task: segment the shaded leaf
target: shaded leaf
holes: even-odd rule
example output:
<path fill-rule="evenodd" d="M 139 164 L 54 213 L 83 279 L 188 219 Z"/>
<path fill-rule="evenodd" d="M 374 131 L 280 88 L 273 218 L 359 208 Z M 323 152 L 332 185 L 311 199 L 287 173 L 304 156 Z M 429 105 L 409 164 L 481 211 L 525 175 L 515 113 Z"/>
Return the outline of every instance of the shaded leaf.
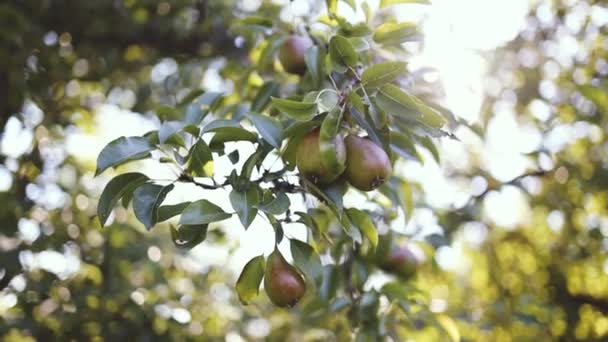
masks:
<path fill-rule="evenodd" d="M 365 212 L 355 208 L 349 208 L 345 210 L 349 217 L 351 222 L 355 225 L 368 240 L 372 246 L 375 251 L 378 244 L 378 234 L 376 228 L 368 214 Z"/>
<path fill-rule="evenodd" d="M 250 260 L 244 267 L 236 283 L 236 289 L 240 302 L 244 305 L 249 304 L 259 293 L 259 288 L 264 275 L 265 263 L 263 255 L 260 255 Z"/>
<path fill-rule="evenodd" d="M 158 222 L 162 222 L 167 220 L 182 213 L 182 212 L 185 208 L 191 204 L 191 202 L 187 201 L 189 202 L 184 202 L 172 205 L 163 205 L 158 208 Z"/>
<path fill-rule="evenodd" d="M 186 108 L 184 116 L 184 123 L 189 124 L 199 125 L 206 115 L 218 104 L 221 99 L 223 94 L 219 92 L 206 92 L 200 96 L 189 105 Z"/>
<path fill-rule="evenodd" d="M 173 226 L 171 226 L 171 236 L 174 243 L 176 247 L 186 249 L 190 249 L 196 246 L 205 240 L 207 233 L 208 229 L 208 225 L 204 224 L 202 225 L 182 225 L 177 229 Z"/>
<path fill-rule="evenodd" d="M 321 126 L 319 137 L 319 149 L 321 156 L 321 163 L 328 171 L 337 174 L 341 174 L 345 169 L 346 155 L 342 152 L 346 151 L 343 148 L 339 150 L 336 143 L 342 143 L 342 140 L 336 139 L 340 126 L 342 118 L 342 111 L 338 108 L 334 108 L 325 118 Z"/>
<path fill-rule="evenodd" d="M 239 191 L 235 189 L 232 190 L 229 196 L 230 201 L 242 224 L 246 230 L 251 224 L 255 218 L 258 210 L 254 207 L 260 202 L 260 196 L 257 187 L 250 187 L 245 191 Z"/>
<path fill-rule="evenodd" d="M 308 244 L 299 240 L 291 239 L 290 242 L 290 248 L 295 264 L 306 276 L 305 278 L 310 280 L 316 282 L 322 274 L 323 268 L 320 258 L 316 251 Z"/>
<path fill-rule="evenodd" d="M 117 176 L 108 182 L 101 194 L 97 208 L 97 214 L 101 224 L 103 227 L 105 223 L 110 215 L 112 210 L 120 198 L 132 193 L 136 189 L 150 179 L 141 173 L 126 173 Z"/>
<path fill-rule="evenodd" d="M 110 167 L 115 167 L 134 160 L 143 159 L 149 156 L 149 152 L 155 149 L 155 146 L 150 143 L 145 137 L 121 137 L 114 140 L 105 146 L 100 153 L 97 159 L 96 175 L 98 175 Z"/>
<path fill-rule="evenodd" d="M 286 115 L 293 119 L 301 121 L 306 121 L 312 118 L 317 112 L 317 104 L 313 102 L 302 102 L 272 97 L 271 99 L 273 106 Z"/>
<path fill-rule="evenodd" d="M 223 220 L 229 218 L 232 214 L 227 213 L 220 207 L 204 199 L 190 203 L 182 212 L 180 220 L 180 224 L 187 225 L 197 225 L 210 223 Z"/>
<path fill-rule="evenodd" d="M 251 111 L 256 112 L 260 112 L 264 111 L 270 102 L 271 97 L 278 95 L 279 88 L 279 84 L 275 82 L 266 82 L 260 89 L 253 100 L 251 107 Z"/>
<path fill-rule="evenodd" d="M 417 151 L 413 141 L 410 136 L 405 133 L 395 132 L 397 131 L 391 131 L 391 149 L 396 153 L 403 158 L 407 160 L 414 160 L 418 161 L 423 162 Z"/>
<path fill-rule="evenodd" d="M 204 169 L 205 165 L 209 162 L 213 161 L 212 153 L 210 147 L 200 138 L 191 148 L 188 154 L 187 159 L 187 166 L 186 171 L 192 175 L 198 177 L 202 177 L 207 176 Z"/>
<path fill-rule="evenodd" d="M 290 203 L 289 197 L 283 192 L 278 192 L 277 195 L 268 202 L 257 206 L 257 208 L 269 214 L 276 215 L 280 215 L 284 213 L 289 209 Z"/>
<path fill-rule="evenodd" d="M 282 142 L 283 127 L 281 123 L 276 118 L 261 114 L 255 113 L 250 113 L 248 116 L 251 120 L 258 131 L 264 140 L 266 140 L 269 144 L 278 149 L 280 149 Z"/>
<path fill-rule="evenodd" d="M 148 183 L 146 183 L 136 189 L 133 193 L 133 211 L 138 220 L 143 223 L 147 230 L 152 228 L 158 221 L 159 216 L 158 209 L 164 200 L 167 194 L 174 188 L 174 184 L 164 186 Z"/>

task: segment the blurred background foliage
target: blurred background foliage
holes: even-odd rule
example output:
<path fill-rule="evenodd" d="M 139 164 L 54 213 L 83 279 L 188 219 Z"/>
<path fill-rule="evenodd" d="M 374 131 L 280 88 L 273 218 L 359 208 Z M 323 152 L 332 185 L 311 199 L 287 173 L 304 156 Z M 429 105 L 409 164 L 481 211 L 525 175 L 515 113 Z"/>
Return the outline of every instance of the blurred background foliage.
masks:
<path fill-rule="evenodd" d="M 349 313 L 315 313 L 304 306 L 290 311 L 274 309 L 267 303 L 240 306 L 233 290 L 236 275 L 224 267 L 203 265 L 196 257 L 173 246 L 168 229 L 145 232 L 124 209 L 117 208 L 113 225 L 101 230 L 94 214 L 102 183 L 93 180 L 93 165 L 81 161 L 66 151 L 66 136 L 75 130 L 95 131 L 99 106 L 110 103 L 148 118 L 175 116 L 171 108 L 186 94 L 209 79 L 245 86 L 242 69 L 248 62 L 250 45 L 237 37 L 249 33 L 234 29 L 234 20 L 253 10 L 262 17 L 278 17 L 286 4 L 270 2 L 184 0 L 170 1 L 127 0 L 123 1 L 11 0 L 0 3 L 0 185 L 4 186 L 0 195 L 0 338 L 7 341 L 42 340 L 288 340 L 350 340 Z M 444 330 L 428 328 L 425 324 L 404 325 L 403 340 L 438 341 L 445 338 L 446 330 L 462 341 L 497 341 L 558 340 L 605 341 L 608 337 L 608 191 L 608 147 L 605 134 L 608 123 L 608 9 L 603 1 L 532 1 L 529 14 L 517 37 L 496 51 L 479 51 L 492 65 L 485 80 L 480 119 L 454 132 L 463 142 L 443 141 L 442 155 L 455 149 L 447 145 L 461 144 L 460 162 L 441 165 L 446 179 L 467 185 L 465 200 L 434 209 L 421 191 L 416 191 L 416 209 L 431 213 L 440 230 L 422 237 L 435 248 L 427 253 L 431 262 L 421 269 L 413 282 L 428 293 L 431 310 L 443 324 Z M 494 139 L 492 132 L 511 124 L 520 132 L 537 131 L 538 141 L 519 155 L 524 161 L 523 173 L 504 176 L 480 154 L 480 147 Z M 214 230 L 198 250 L 214 245 L 235 248 L 220 230 Z M 490 219 L 488 213 L 502 197 L 503 220 Z M 517 144 L 519 136 L 510 136 L 505 144 Z M 453 263 L 437 262 L 442 255 Z M 310 5 L 323 7 L 323 0 Z M 205 69 L 218 70 L 210 76 Z"/>

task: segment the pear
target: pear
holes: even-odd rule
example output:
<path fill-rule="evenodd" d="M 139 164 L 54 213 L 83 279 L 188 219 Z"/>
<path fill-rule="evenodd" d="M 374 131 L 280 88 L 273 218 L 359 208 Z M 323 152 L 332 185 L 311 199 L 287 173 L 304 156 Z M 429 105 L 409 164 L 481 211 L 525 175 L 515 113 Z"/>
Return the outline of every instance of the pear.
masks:
<path fill-rule="evenodd" d="M 422 263 L 422 259 L 417 252 L 413 250 L 413 246 L 406 244 L 401 246 L 393 245 L 391 248 L 389 253 L 380 262 L 380 268 L 386 271 L 405 279 L 409 278 L 414 275 Z"/>
<path fill-rule="evenodd" d="M 296 151 L 296 164 L 301 174 L 314 183 L 320 185 L 325 185 L 330 183 L 337 179 L 341 174 L 329 170 L 322 164 L 322 158 L 319 147 L 319 137 L 320 129 L 316 128 L 304 136 L 301 140 Z M 335 140 L 336 158 L 339 162 L 343 164 L 346 158 L 346 151 L 343 138 L 338 135 Z"/>
<path fill-rule="evenodd" d="M 305 280 L 297 269 L 288 263 L 276 248 L 268 257 L 264 277 L 264 285 L 267 295 L 274 304 L 280 307 L 293 307 L 301 298 L 305 294 L 306 288 Z"/>
<path fill-rule="evenodd" d="M 347 155 L 345 175 L 349 183 L 354 187 L 363 191 L 370 191 L 375 189 L 385 183 L 389 178 L 392 172 L 392 167 L 390 159 L 384 150 L 379 146 L 367 138 L 359 137 L 355 135 L 349 135 L 344 140 Z"/>
<path fill-rule="evenodd" d="M 290 35 L 281 46 L 279 50 L 279 60 L 285 71 L 294 74 L 302 75 L 306 72 L 305 53 L 308 49 L 314 45 L 312 40 L 308 36 Z"/>

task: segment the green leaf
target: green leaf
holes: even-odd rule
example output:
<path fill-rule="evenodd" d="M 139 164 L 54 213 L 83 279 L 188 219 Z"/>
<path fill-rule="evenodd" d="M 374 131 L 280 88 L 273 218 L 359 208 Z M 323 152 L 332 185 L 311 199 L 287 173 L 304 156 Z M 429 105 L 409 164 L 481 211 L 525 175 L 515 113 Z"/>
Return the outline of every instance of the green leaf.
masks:
<path fill-rule="evenodd" d="M 258 139 L 256 134 L 245 129 L 238 123 L 232 120 L 218 119 L 207 124 L 203 129 L 203 133 L 216 132 L 210 142 L 210 146 L 212 149 L 223 144 L 223 143 L 231 141 L 249 141 L 254 142 Z"/>
<path fill-rule="evenodd" d="M 180 224 L 187 225 L 194 225 L 207 224 L 229 218 L 232 214 L 227 213 L 218 206 L 204 199 L 193 202 L 184 209 L 181 215 Z"/>
<path fill-rule="evenodd" d="M 408 220 L 411 216 L 414 210 L 412 186 L 408 183 L 403 180 L 396 177 L 392 177 L 387 183 L 381 186 L 378 190 L 388 198 L 390 199 L 396 209 L 400 205 L 404 210 L 406 225 Z"/>
<path fill-rule="evenodd" d="M 329 46 L 329 54 L 332 60 L 336 64 L 341 65 L 349 67 L 353 67 L 357 64 L 358 56 L 356 51 L 351 43 L 348 39 L 340 35 L 336 35 L 330 39 Z"/>
<path fill-rule="evenodd" d="M 260 202 L 260 196 L 257 187 L 250 187 L 245 191 L 239 191 L 235 189 L 232 190 L 229 196 L 230 201 L 242 224 L 246 230 L 254 220 L 258 210 L 254 207 Z"/>
<path fill-rule="evenodd" d="M 328 187 L 322 190 L 316 186 L 316 185 L 305 178 L 302 178 L 301 181 L 309 192 L 318 198 L 331 210 L 342 226 L 345 232 L 355 240 L 361 243 L 361 237 L 358 231 L 352 227 L 351 223 L 347 215 L 344 216 L 342 198 L 345 192 L 344 188 L 348 189 L 341 184 L 335 183 Z"/>
<path fill-rule="evenodd" d="M 363 3 L 361 5 L 363 11 L 365 16 L 366 22 L 369 23 L 373 16 L 371 8 L 367 2 L 368 1 L 363 1 Z"/>
<path fill-rule="evenodd" d="M 440 163 L 440 157 L 439 152 L 433 141 L 430 137 L 426 136 L 417 136 L 416 139 L 430 152 L 437 163 Z"/>
<path fill-rule="evenodd" d="M 323 51 L 319 47 L 315 45 L 306 50 L 304 58 L 307 68 L 308 72 L 311 76 L 314 86 L 317 87 L 320 85 L 323 78 Z"/>
<path fill-rule="evenodd" d="M 363 73 L 361 77 L 362 85 L 367 88 L 370 89 L 379 87 L 387 83 L 393 82 L 398 76 L 405 72 L 407 68 L 406 63 L 402 62 L 386 62 L 382 63 L 376 64 L 366 69 Z"/>
<path fill-rule="evenodd" d="M 317 281 L 322 274 L 323 270 L 323 266 L 319 256 L 315 250 L 309 244 L 295 239 L 290 239 L 290 249 L 296 266 L 305 274 L 306 278 L 315 282 Z"/>
<path fill-rule="evenodd" d="M 310 92 L 303 98 L 303 101 L 308 102 L 313 102 L 317 103 L 317 108 L 320 113 L 328 112 L 335 108 L 339 101 L 339 96 L 337 92 L 333 89 L 326 88 L 320 91 L 316 91 Z"/>
<path fill-rule="evenodd" d="M 187 165 L 186 172 L 196 177 L 202 177 L 207 176 L 204 170 L 204 166 L 209 162 L 213 161 L 212 152 L 208 145 L 200 138 L 191 148 L 188 154 L 187 159 Z"/>
<path fill-rule="evenodd" d="M 289 209 L 290 205 L 290 201 L 288 196 L 283 192 L 278 192 L 276 197 L 272 198 L 269 202 L 258 205 L 257 208 L 269 214 L 276 215 L 280 215 L 284 213 Z"/>
<path fill-rule="evenodd" d="M 373 36 L 373 39 L 376 43 L 384 45 L 398 45 L 405 42 L 419 40 L 421 35 L 418 32 L 416 24 L 407 22 L 403 23 L 388 22 L 379 26 Z"/>
<path fill-rule="evenodd" d="M 391 137 L 391 149 L 403 158 L 407 160 L 414 160 L 418 161 L 422 163 L 423 161 L 415 147 L 414 143 L 410 136 L 404 133 L 393 131 L 390 133 Z"/>
<path fill-rule="evenodd" d="M 256 112 L 260 112 L 264 111 L 270 102 L 271 97 L 279 95 L 278 94 L 280 84 L 270 81 L 272 82 L 266 82 L 260 89 L 253 100 L 251 107 L 251 111 Z"/>
<path fill-rule="evenodd" d="M 192 102 L 197 98 L 204 93 L 204 90 L 200 89 L 193 89 L 185 96 L 179 101 L 178 105 L 181 106 L 188 104 Z"/>
<path fill-rule="evenodd" d="M 364 38 L 360 37 L 353 37 L 348 39 L 351 43 L 356 52 L 360 52 L 364 51 L 369 50 L 371 46 L 370 45 L 368 41 Z"/>
<path fill-rule="evenodd" d="M 307 121 L 311 119 L 317 112 L 317 104 L 313 102 L 302 102 L 284 99 L 279 98 L 271 97 L 272 104 L 276 109 L 285 114 L 289 117 L 296 120 L 301 121 Z"/>
<path fill-rule="evenodd" d="M 338 150 L 337 143 L 343 144 L 342 140 L 336 139 L 342 119 L 342 111 L 338 108 L 334 108 L 325 118 L 321 126 L 319 137 L 319 149 L 321 156 L 321 163 L 328 171 L 337 174 L 341 174 L 345 169 L 346 156 L 344 152 L 344 148 Z"/>
<path fill-rule="evenodd" d="M 386 84 L 379 89 L 375 100 L 380 108 L 389 114 L 419 121 L 431 127 L 437 128 L 442 126 L 446 123 L 446 119 L 436 110 L 426 105 L 420 100 L 414 96 L 407 93 L 393 84 Z"/>
<path fill-rule="evenodd" d="M 346 3 L 354 10 L 352 11 L 356 11 L 357 9 L 357 4 L 355 0 L 342 0 Z"/>
<path fill-rule="evenodd" d="M 336 296 L 339 283 L 340 279 L 340 274 L 337 267 L 334 265 L 325 265 L 323 268 L 321 283 L 319 287 L 318 294 L 321 299 L 328 301 Z"/>
<path fill-rule="evenodd" d="M 368 134 L 369 138 L 375 143 L 380 146 L 384 146 L 382 138 L 379 132 L 367 121 L 362 113 L 358 111 L 355 107 L 351 107 L 350 111 L 351 115 L 357 122 Z"/>
<path fill-rule="evenodd" d="M 250 180 L 251 174 L 256 166 L 259 167 L 262 163 L 268 154 L 272 149 L 271 145 L 265 144 L 257 149 L 244 163 L 241 171 L 240 178 L 241 184 L 244 184 Z"/>
<path fill-rule="evenodd" d="M 97 212 L 101 225 L 104 226 L 114 207 L 119 200 L 124 196 L 131 193 L 135 189 L 150 179 L 148 177 L 140 173 L 126 173 L 114 177 L 105 187 L 101 194 L 97 208 Z"/>
<path fill-rule="evenodd" d="M 121 137 L 112 141 L 103 148 L 97 159 L 97 166 L 95 175 L 98 175 L 110 167 L 116 167 L 130 161 L 143 159 L 149 156 L 149 152 L 155 149 L 155 146 L 150 143 L 145 137 Z"/>
<path fill-rule="evenodd" d="M 247 25 L 261 26 L 263 27 L 270 28 L 273 26 L 273 22 L 271 19 L 259 16 L 249 16 L 239 20 L 238 19 L 238 24 Z"/>
<path fill-rule="evenodd" d="M 234 164 L 238 163 L 239 159 L 240 159 L 239 152 L 238 150 L 234 150 L 228 154 L 227 155 L 231 163 Z"/>
<path fill-rule="evenodd" d="M 264 275 L 265 263 L 263 255 L 255 257 L 248 262 L 243 269 L 236 283 L 236 289 L 240 302 L 244 305 L 249 304 L 259 293 L 259 287 Z"/>
<path fill-rule="evenodd" d="M 219 92 L 206 92 L 200 96 L 194 101 L 189 105 L 187 106 L 184 117 L 184 123 L 189 124 L 199 125 L 206 115 L 219 103 L 221 99 L 223 94 Z"/>
<path fill-rule="evenodd" d="M 182 122 L 176 121 L 165 121 L 161 126 L 159 130 L 159 140 L 160 144 L 165 144 L 169 139 L 170 138 L 175 135 L 181 130 L 184 128 L 184 124 Z"/>
<path fill-rule="evenodd" d="M 372 246 L 375 251 L 378 244 L 378 234 L 376 228 L 368 214 L 363 211 L 355 208 L 349 208 L 345 210 L 351 221 L 361 232 L 368 240 Z"/>
<path fill-rule="evenodd" d="M 328 12 L 334 14 L 337 12 L 337 6 L 338 0 L 326 0 L 326 4 Z"/>
<path fill-rule="evenodd" d="M 380 3 L 380 8 L 388 6 L 394 4 L 431 4 L 431 1 L 427 0 L 381 0 Z"/>
<path fill-rule="evenodd" d="M 248 116 L 264 140 L 266 140 L 269 144 L 278 149 L 280 149 L 282 142 L 283 127 L 280 121 L 273 117 L 256 113 L 249 113 Z"/>
<path fill-rule="evenodd" d="M 167 194 L 174 188 L 174 184 L 164 186 L 148 183 L 146 183 L 136 189 L 133 194 L 133 210 L 138 220 L 143 223 L 147 230 L 151 230 L 158 221 L 159 216 L 158 209 L 164 200 Z"/>
<path fill-rule="evenodd" d="M 207 233 L 208 229 L 208 225 L 204 224 L 202 225 L 182 225 L 177 229 L 173 226 L 171 226 L 171 236 L 174 243 L 176 247 L 186 249 L 190 249 L 196 246 L 205 240 Z"/>
<path fill-rule="evenodd" d="M 187 201 L 189 202 L 184 202 L 172 205 L 163 205 L 158 208 L 158 222 L 162 222 L 167 220 L 182 213 L 185 208 L 191 204 L 191 202 Z"/>

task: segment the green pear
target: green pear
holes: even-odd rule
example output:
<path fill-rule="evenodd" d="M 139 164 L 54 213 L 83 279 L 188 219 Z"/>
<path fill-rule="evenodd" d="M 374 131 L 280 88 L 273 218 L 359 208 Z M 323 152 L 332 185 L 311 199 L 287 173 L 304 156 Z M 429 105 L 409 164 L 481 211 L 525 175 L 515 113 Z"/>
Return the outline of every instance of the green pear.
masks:
<path fill-rule="evenodd" d="M 306 71 L 305 54 L 308 49 L 314 45 L 313 41 L 308 36 L 290 35 L 281 46 L 279 50 L 279 60 L 285 71 L 294 74 L 303 75 Z"/>
<path fill-rule="evenodd" d="M 268 257 L 266 267 L 264 278 L 264 285 L 267 295 L 274 304 L 280 307 L 293 307 L 299 301 L 306 291 L 306 286 L 304 278 L 296 268 L 288 263 L 276 248 Z"/>
<path fill-rule="evenodd" d="M 304 136 L 301 140 L 297 148 L 296 155 L 296 164 L 301 174 L 314 183 L 320 185 L 325 185 L 330 183 L 338 178 L 340 174 L 329 170 L 323 165 L 322 158 L 319 147 L 319 137 L 320 129 L 316 128 Z M 335 140 L 336 158 L 340 163 L 344 163 L 346 158 L 346 151 L 343 138 L 338 135 Z"/>
<path fill-rule="evenodd" d="M 370 191 L 375 189 L 385 183 L 391 175 L 392 171 L 391 161 L 385 151 L 379 146 L 367 138 L 362 138 L 355 135 L 349 135 L 344 140 L 347 155 L 346 164 L 345 175 L 349 183 L 354 187 L 363 191 Z"/>

